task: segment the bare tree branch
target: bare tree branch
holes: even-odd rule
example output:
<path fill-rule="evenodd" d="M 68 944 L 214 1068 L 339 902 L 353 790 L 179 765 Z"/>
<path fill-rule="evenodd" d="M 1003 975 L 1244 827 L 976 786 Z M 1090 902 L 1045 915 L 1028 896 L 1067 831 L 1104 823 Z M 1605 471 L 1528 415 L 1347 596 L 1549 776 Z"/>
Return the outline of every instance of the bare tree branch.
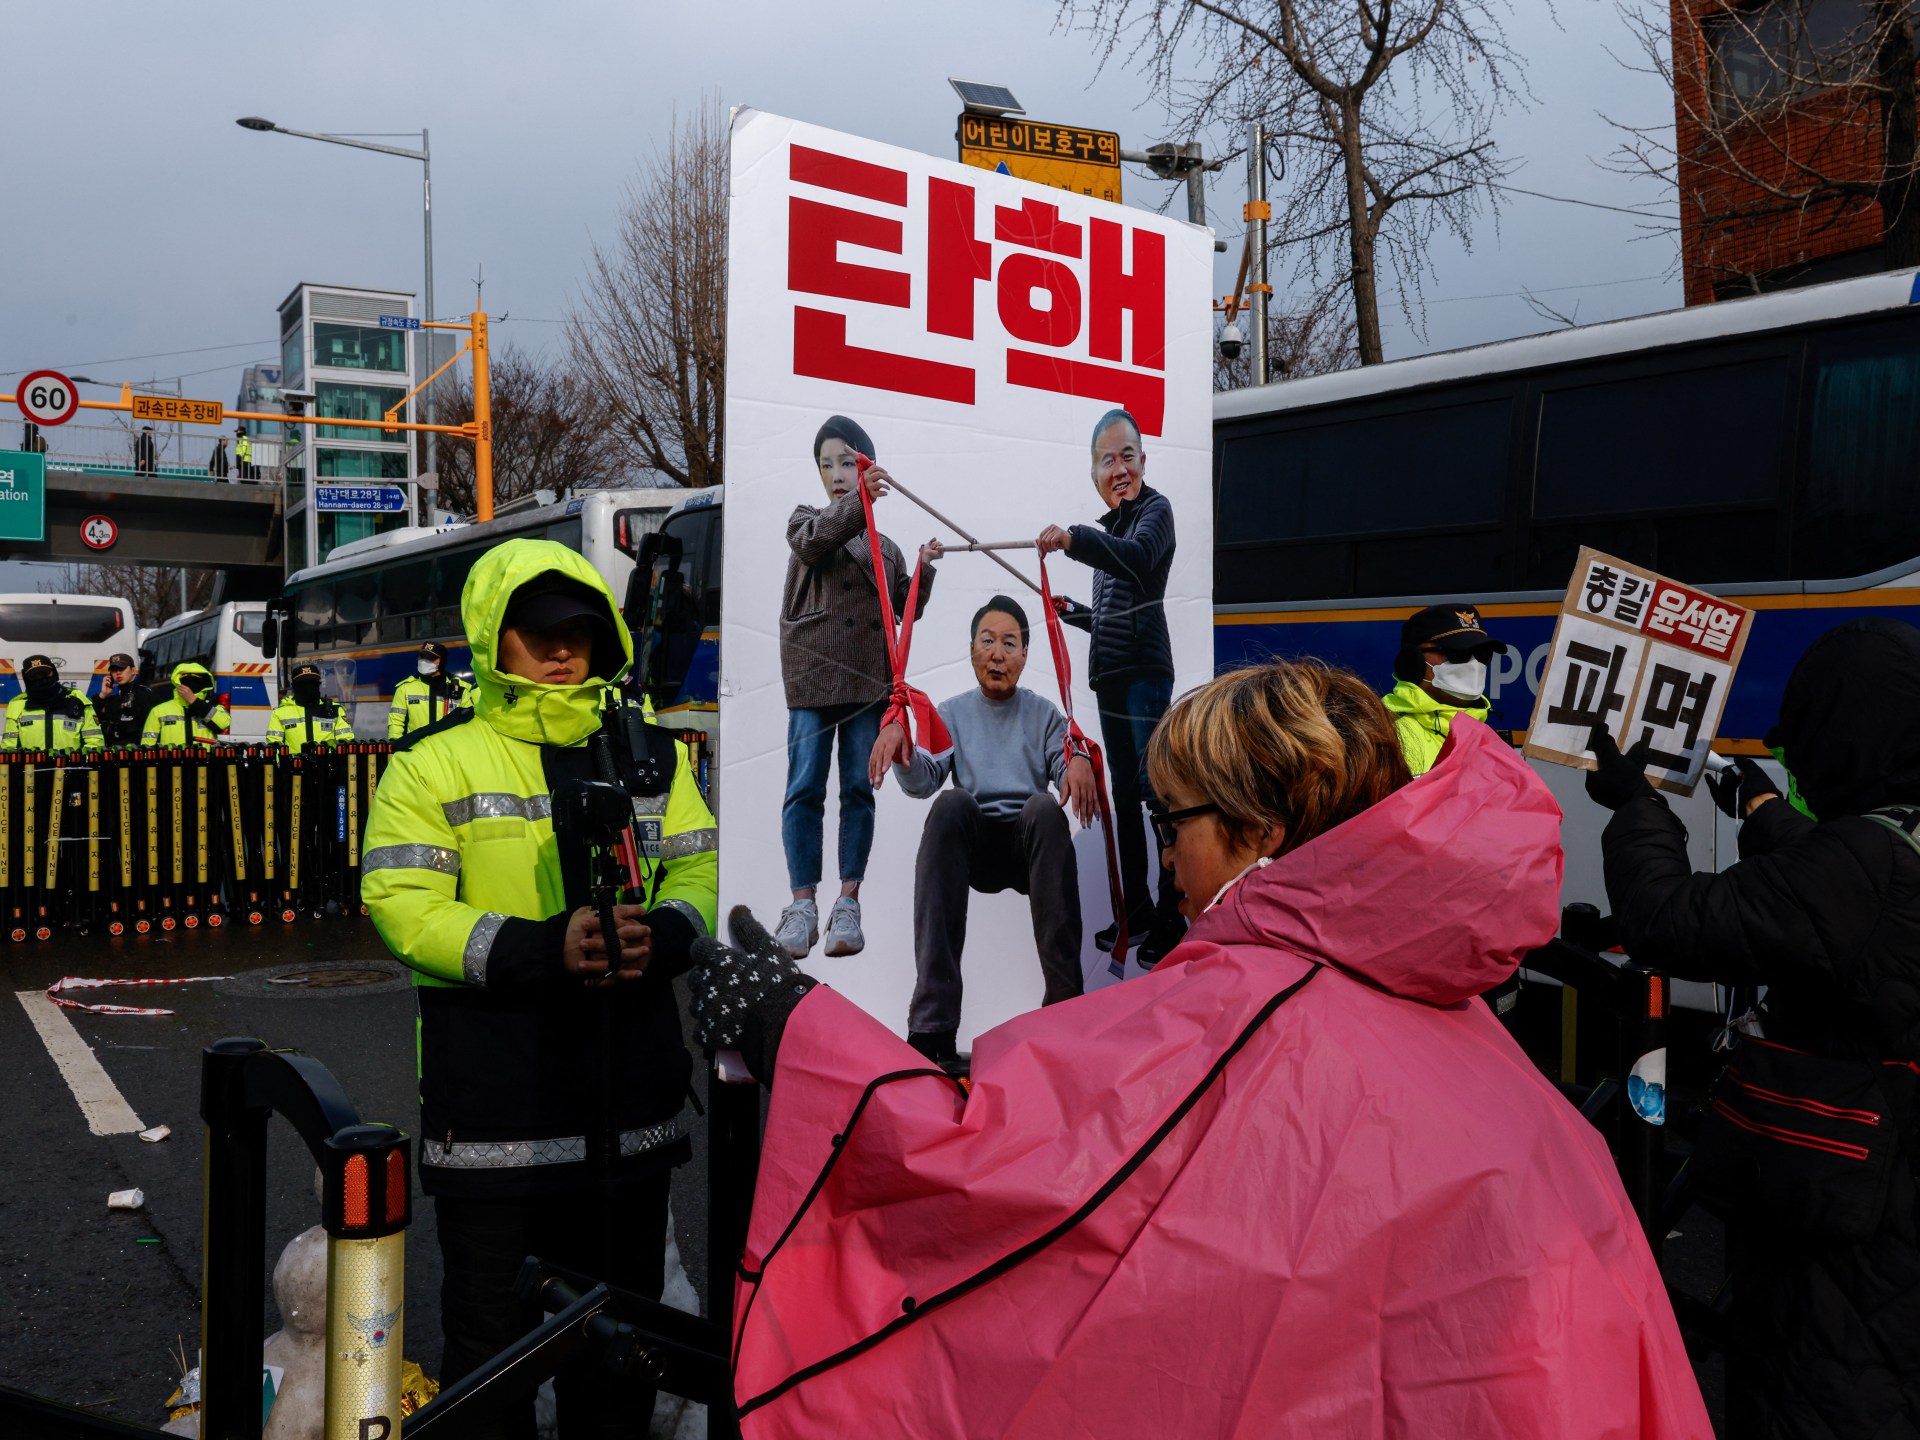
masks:
<path fill-rule="evenodd" d="M 685 118 L 676 117 L 673 133 L 628 186 L 615 240 L 595 247 L 585 290 L 569 317 L 566 336 L 574 365 L 605 414 L 608 442 L 618 448 L 626 465 L 677 484 L 703 488 L 720 482 L 722 464 L 729 132 L 725 110 L 713 99 Z"/>
<path fill-rule="evenodd" d="M 1500 194 L 1490 186 L 1509 172 L 1492 139 L 1492 123 L 1504 109 L 1527 100 L 1520 64 L 1504 35 L 1509 0 L 1059 0 L 1058 23 L 1094 36 L 1103 63 L 1117 56 L 1143 72 L 1187 139 L 1212 129 L 1230 136 L 1214 152 L 1243 151 L 1245 126 L 1258 119 L 1267 130 L 1282 174 L 1274 186 L 1269 237 L 1276 272 L 1290 267 L 1299 300 L 1289 310 L 1317 314 L 1336 290 L 1347 293 L 1360 363 L 1382 360 L 1379 283 L 1386 272 L 1415 328 L 1434 235 L 1444 230 L 1467 244 L 1482 208 L 1498 216 Z"/>

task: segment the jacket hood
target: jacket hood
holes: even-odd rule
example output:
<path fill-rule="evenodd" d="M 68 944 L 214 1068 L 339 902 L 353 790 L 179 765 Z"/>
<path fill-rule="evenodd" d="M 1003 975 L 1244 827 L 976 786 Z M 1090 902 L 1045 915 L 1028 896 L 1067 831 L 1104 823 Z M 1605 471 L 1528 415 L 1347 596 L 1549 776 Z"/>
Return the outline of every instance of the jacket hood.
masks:
<path fill-rule="evenodd" d="M 1814 642 L 1796 665 L 1783 694 L 1780 731 L 1784 759 L 1812 811 L 1823 819 L 1864 813 L 1884 805 L 1920 802 L 1920 651 L 1920 630 L 1901 622 L 1875 616 L 1840 625 Z"/>
<path fill-rule="evenodd" d="M 170 683 L 176 686 L 182 683 L 185 678 L 190 675 L 204 676 L 211 682 L 214 678 L 211 671 L 205 666 L 197 662 L 182 662 L 174 667 L 170 674 Z"/>
<path fill-rule="evenodd" d="M 1246 877 L 1190 929 L 1188 940 L 1221 945 L 1258 944 L 1337 964 L 1398 995 L 1444 1006 L 1485 992 L 1514 972 L 1523 954 L 1542 945 L 1557 932 L 1563 859 L 1560 841 L 1561 811 L 1542 780 L 1486 726 L 1462 713 L 1433 769 L 1371 808 Z"/>
<path fill-rule="evenodd" d="M 600 726 L 605 691 L 625 674 L 633 659 L 632 638 L 607 583 L 581 554 L 554 541 L 519 539 L 506 542 L 485 552 L 469 573 L 463 589 L 461 611 L 472 654 L 476 714 L 503 735 L 532 744 L 579 745 Z M 589 589 L 607 608 L 606 621 L 622 646 L 618 665 L 577 685 L 556 687 L 499 671 L 498 643 L 505 611 L 517 589 L 546 572 L 557 572 Z"/>
<path fill-rule="evenodd" d="M 1393 689 L 1381 698 L 1384 706 L 1393 715 L 1429 716 L 1448 715 L 1467 715 L 1482 722 L 1486 719 L 1490 708 L 1484 695 L 1469 705 L 1455 705 L 1443 703 L 1431 695 L 1417 682 L 1400 679 Z"/>

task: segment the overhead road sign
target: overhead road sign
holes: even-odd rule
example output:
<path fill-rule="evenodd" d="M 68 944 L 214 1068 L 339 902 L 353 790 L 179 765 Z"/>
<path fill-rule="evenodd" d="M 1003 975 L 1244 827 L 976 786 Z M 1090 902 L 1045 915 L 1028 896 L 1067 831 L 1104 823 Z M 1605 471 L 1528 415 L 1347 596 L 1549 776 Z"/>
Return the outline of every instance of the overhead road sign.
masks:
<path fill-rule="evenodd" d="M 415 317 L 392 315 L 383 315 L 377 318 L 380 328 L 411 330 L 421 329 L 421 320 Z"/>
<path fill-rule="evenodd" d="M 185 422 L 218 426 L 224 423 L 225 414 L 223 403 L 218 401 L 147 395 L 133 395 L 131 399 L 131 418 L 137 421 L 158 421 Z"/>
<path fill-rule="evenodd" d="M 35 370 L 24 377 L 16 393 L 16 404 L 27 420 L 43 426 L 57 426 L 71 419 L 79 407 L 79 401 L 74 383 L 66 376 L 54 370 Z"/>
<path fill-rule="evenodd" d="M 0 451 L 0 540 L 40 541 L 45 539 L 46 468 L 44 455 L 36 452 Z"/>
<path fill-rule="evenodd" d="M 118 540 L 117 524 L 108 516 L 97 514 L 88 517 L 81 525 L 81 536 L 84 543 L 92 550 L 104 550 L 109 548 Z"/>
<path fill-rule="evenodd" d="M 1053 187 L 1117 203 L 1122 201 L 1121 146 L 1118 134 L 1081 127 L 967 112 L 959 117 L 957 135 L 961 162 Z"/>
<path fill-rule="evenodd" d="M 372 513 L 402 512 L 408 507 L 405 487 L 400 485 L 354 485 L 321 483 L 315 486 L 316 507 L 319 512 Z"/>

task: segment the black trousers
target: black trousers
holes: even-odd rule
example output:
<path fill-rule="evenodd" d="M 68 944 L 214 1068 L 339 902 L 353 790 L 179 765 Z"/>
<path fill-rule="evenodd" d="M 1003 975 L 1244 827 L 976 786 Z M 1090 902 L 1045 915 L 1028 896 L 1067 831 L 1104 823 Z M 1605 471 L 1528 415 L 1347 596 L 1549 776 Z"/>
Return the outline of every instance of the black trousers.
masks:
<path fill-rule="evenodd" d="M 1082 922 L 1079 905 L 1077 865 L 1067 814 L 1050 793 L 1033 794 L 1015 819 L 990 819 L 971 793 L 949 788 L 936 797 L 924 826 L 917 859 L 914 897 L 916 984 L 909 1012 L 909 1030 L 915 1034 L 957 1030 L 962 1004 L 961 954 L 964 949 L 970 889 L 993 894 L 1010 888 L 1029 897 L 1034 938 L 1045 983 L 1044 1005 L 1081 995 L 1085 985 L 1080 963 Z"/>
<path fill-rule="evenodd" d="M 536 1305 L 522 1303 L 514 1296 L 514 1283 L 525 1257 L 535 1255 L 657 1300 L 662 1295 L 670 1178 L 669 1171 L 622 1183 L 612 1257 L 603 1254 L 600 1191 L 591 1188 L 540 1197 L 501 1199 L 435 1198 L 435 1209 L 442 1260 L 443 1385 L 466 1375 L 538 1325 L 545 1317 Z M 561 1440 L 645 1440 L 656 1394 L 582 1362 L 561 1370 L 555 1378 Z M 479 1427 L 464 1433 L 489 1440 L 533 1440 L 536 1431 L 532 1397 L 494 1409 Z"/>

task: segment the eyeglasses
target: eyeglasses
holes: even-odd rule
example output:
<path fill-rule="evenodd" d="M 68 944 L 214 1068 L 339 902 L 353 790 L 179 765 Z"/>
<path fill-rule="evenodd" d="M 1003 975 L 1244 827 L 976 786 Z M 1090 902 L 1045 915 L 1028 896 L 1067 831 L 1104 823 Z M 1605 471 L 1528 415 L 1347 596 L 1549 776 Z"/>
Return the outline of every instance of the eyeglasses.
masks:
<path fill-rule="evenodd" d="M 1177 842 L 1180 825 L 1190 820 L 1209 814 L 1223 813 L 1217 804 L 1208 803 L 1171 812 L 1162 811 L 1150 812 L 1149 821 L 1158 844 L 1163 849 L 1171 848 Z"/>

